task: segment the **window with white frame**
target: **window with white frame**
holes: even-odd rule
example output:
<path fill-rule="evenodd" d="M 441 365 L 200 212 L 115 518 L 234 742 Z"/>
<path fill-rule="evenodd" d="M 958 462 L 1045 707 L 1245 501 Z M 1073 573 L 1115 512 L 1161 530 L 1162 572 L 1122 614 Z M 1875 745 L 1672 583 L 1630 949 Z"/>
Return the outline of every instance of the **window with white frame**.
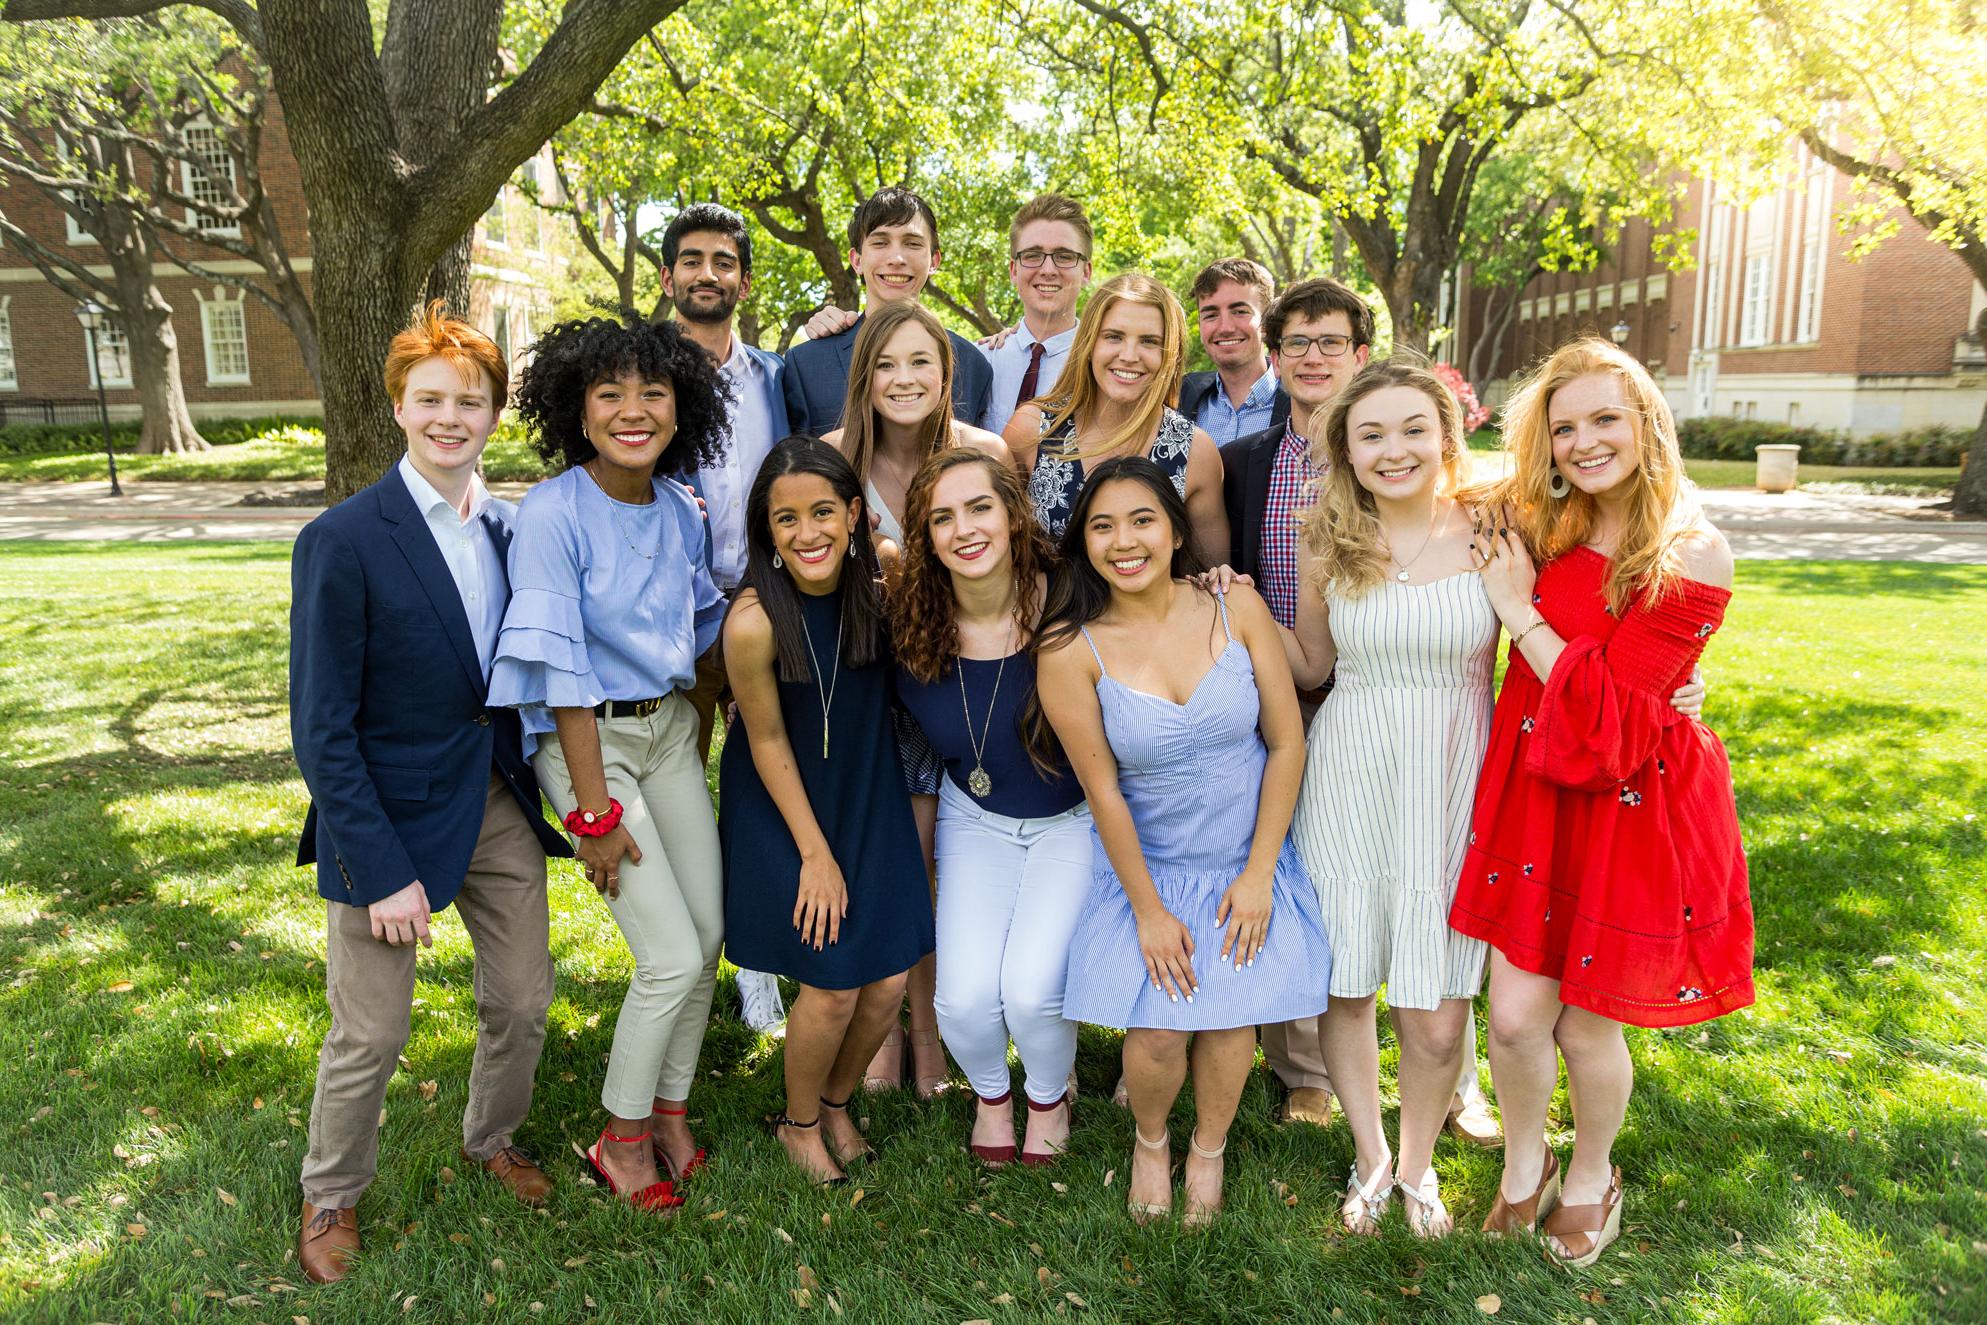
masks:
<path fill-rule="evenodd" d="M 95 389 L 100 384 L 106 388 L 129 388 L 132 384 L 132 374 L 129 339 L 121 327 L 106 324 L 94 334 L 96 352 L 94 361 L 89 363 L 91 389 Z M 85 330 L 85 355 L 87 361 L 90 333 Z"/>
<path fill-rule="evenodd" d="M 211 125 L 193 124 L 184 130 L 185 144 L 201 163 L 197 166 L 190 162 L 182 162 L 182 193 L 200 203 L 218 207 L 230 206 L 236 186 L 235 163 L 217 131 Z M 189 209 L 188 221 L 199 226 L 203 233 L 227 236 L 239 236 L 239 224 L 206 211 Z"/>
<path fill-rule="evenodd" d="M 506 186 L 499 188 L 484 216 L 483 222 L 485 243 L 495 246 L 507 246 Z"/>
<path fill-rule="evenodd" d="M 64 209 L 65 237 L 69 245 L 97 244 L 96 238 L 80 226 L 74 213 L 66 205 Z M 54 139 L 55 158 L 66 173 L 84 170 L 86 165 L 77 161 L 75 151 L 68 139 L 59 136 Z M 64 190 L 62 194 L 64 200 L 73 201 L 77 191 Z"/>
<path fill-rule="evenodd" d="M 0 296 L 0 390 L 18 390 L 18 375 L 11 324 L 11 315 L 8 307 L 9 299 Z"/>
<path fill-rule="evenodd" d="M 1764 345 L 1771 339 L 1772 292 L 1777 215 L 1776 197 L 1770 196 L 1753 205 L 1748 215 L 1743 273 L 1739 342 L 1743 346 Z"/>
<path fill-rule="evenodd" d="M 244 304 L 241 299 L 217 298 L 201 301 L 201 318 L 208 384 L 213 385 L 247 385 L 251 379 Z"/>
<path fill-rule="evenodd" d="M 1807 342 L 1819 340 L 1823 262 L 1826 254 L 1830 201 L 1829 177 L 1825 171 L 1819 170 L 1811 174 L 1808 185 L 1800 278 L 1797 306 L 1796 341 Z"/>
<path fill-rule="evenodd" d="M 1723 309 L 1723 286 L 1726 269 L 1724 259 L 1729 230 L 1729 210 L 1722 206 L 1714 206 L 1710 222 L 1703 282 L 1705 304 L 1702 343 L 1705 347 L 1716 347 L 1724 344 Z"/>
<path fill-rule="evenodd" d="M 550 202 L 547 186 L 537 158 L 531 158 L 522 163 L 519 174 L 527 199 L 533 206 L 533 216 L 525 238 L 526 245 L 531 251 L 543 253 L 546 249 L 546 213 L 535 204 L 539 201 Z"/>

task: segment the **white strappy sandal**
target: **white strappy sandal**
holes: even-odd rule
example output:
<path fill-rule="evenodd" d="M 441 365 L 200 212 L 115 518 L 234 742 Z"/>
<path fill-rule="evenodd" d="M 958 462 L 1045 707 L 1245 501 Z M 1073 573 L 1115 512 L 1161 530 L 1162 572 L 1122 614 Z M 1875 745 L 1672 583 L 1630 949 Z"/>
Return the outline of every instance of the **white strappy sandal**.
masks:
<path fill-rule="evenodd" d="M 1379 1231 L 1380 1222 L 1392 1198 L 1395 1186 L 1390 1157 L 1388 1162 L 1380 1167 L 1373 1177 L 1361 1183 L 1356 1160 L 1352 1166 L 1341 1208 L 1341 1220 L 1347 1232 L 1364 1236 L 1376 1235 Z"/>
<path fill-rule="evenodd" d="M 1445 1237 L 1454 1229 L 1453 1219 L 1442 1200 L 1436 1173 L 1431 1166 L 1417 1185 L 1399 1184 L 1409 1229 L 1416 1237 L 1426 1239 Z"/>

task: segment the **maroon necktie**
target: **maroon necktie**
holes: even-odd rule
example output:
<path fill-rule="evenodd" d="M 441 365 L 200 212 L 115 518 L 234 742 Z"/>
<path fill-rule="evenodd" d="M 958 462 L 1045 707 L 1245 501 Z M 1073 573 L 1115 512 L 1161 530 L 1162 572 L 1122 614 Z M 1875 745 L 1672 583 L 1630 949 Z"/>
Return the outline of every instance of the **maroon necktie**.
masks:
<path fill-rule="evenodd" d="M 1016 410 L 1037 395 L 1040 370 L 1046 347 L 1038 340 L 1031 346 L 1029 363 L 1022 379 L 1015 405 Z"/>

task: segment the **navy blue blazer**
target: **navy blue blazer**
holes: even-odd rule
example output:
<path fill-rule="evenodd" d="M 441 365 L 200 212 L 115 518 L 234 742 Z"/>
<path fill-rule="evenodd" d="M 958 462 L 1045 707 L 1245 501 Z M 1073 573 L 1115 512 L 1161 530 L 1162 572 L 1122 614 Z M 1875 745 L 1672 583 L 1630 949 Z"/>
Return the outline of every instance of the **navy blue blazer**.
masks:
<path fill-rule="evenodd" d="M 786 353 L 782 379 L 788 423 L 793 430 L 818 436 L 841 426 L 854 343 L 861 324 L 861 319 L 842 333 L 796 344 Z M 960 422 L 981 426 L 991 404 L 992 368 L 986 357 L 971 341 L 949 331 L 954 357 L 952 393 L 955 418 Z"/>
<path fill-rule="evenodd" d="M 299 845 L 297 865 L 317 864 L 319 895 L 352 906 L 370 905 L 420 880 L 433 910 L 445 909 L 459 892 L 481 830 L 492 770 L 503 777 L 548 855 L 571 856 L 571 847 L 545 818 L 535 777 L 523 755 L 516 711 L 486 705 L 487 688 L 466 614 L 446 562 L 396 466 L 376 483 L 319 515 L 297 537 L 292 564 L 290 703 L 294 755 L 312 798 Z M 513 504 L 494 500 L 484 511 L 502 563 L 509 544 Z"/>
<path fill-rule="evenodd" d="M 1199 410 L 1213 392 L 1220 388 L 1219 373 L 1213 370 L 1186 373 L 1182 380 L 1178 410 L 1197 426 Z M 1279 383 L 1275 391 L 1272 404 L 1271 424 L 1279 433 L 1290 415 L 1291 400 Z"/>
<path fill-rule="evenodd" d="M 1260 588 L 1262 580 L 1261 559 L 1263 529 L 1272 467 L 1287 427 L 1287 420 L 1275 423 L 1272 427 L 1245 435 L 1219 449 L 1224 467 L 1223 496 L 1231 533 L 1230 557 L 1233 570 L 1252 578 Z"/>

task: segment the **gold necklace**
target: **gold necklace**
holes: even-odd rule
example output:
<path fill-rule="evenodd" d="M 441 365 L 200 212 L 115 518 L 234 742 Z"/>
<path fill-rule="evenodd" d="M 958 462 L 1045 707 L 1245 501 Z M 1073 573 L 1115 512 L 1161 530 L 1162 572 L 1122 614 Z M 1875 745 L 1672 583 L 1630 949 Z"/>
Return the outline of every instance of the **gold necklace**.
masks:
<path fill-rule="evenodd" d="M 845 615 L 842 604 L 838 598 L 838 632 L 834 655 L 834 666 L 829 684 L 824 688 L 820 685 L 818 659 L 805 618 L 804 605 L 801 617 L 804 635 L 808 649 L 818 696 L 821 704 L 823 726 L 822 743 L 822 757 L 825 762 L 829 756 L 829 724 L 834 693 L 839 681 L 839 670 Z"/>
<path fill-rule="evenodd" d="M 975 739 L 964 679 L 964 656 L 955 657 L 955 669 L 958 679 L 967 734 L 974 754 L 974 765 L 967 778 L 968 789 L 976 798 L 985 799 L 992 792 L 992 782 L 983 765 L 983 747 L 990 733 L 992 717 L 1007 657 L 1013 654 L 1010 646 L 1000 660 L 994 684 L 990 693 L 987 714 L 979 736 Z M 1010 630 L 1005 642 L 1012 646 L 1013 624 L 1010 620 Z"/>

